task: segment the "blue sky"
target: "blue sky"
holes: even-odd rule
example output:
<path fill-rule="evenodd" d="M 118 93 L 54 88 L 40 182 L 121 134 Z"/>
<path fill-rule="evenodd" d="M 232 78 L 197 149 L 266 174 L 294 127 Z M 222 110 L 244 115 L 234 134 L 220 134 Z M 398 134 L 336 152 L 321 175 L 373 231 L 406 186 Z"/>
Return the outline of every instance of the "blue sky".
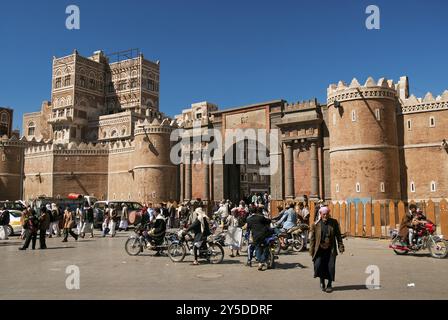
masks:
<path fill-rule="evenodd" d="M 0 105 L 15 108 L 14 127 L 20 127 L 23 113 L 39 110 L 42 100 L 50 99 L 52 57 L 70 54 L 76 48 L 83 55 L 88 56 L 100 48 L 107 53 L 138 47 L 148 59 L 161 61 L 160 109 L 168 115 L 175 115 L 192 103 L 206 100 L 217 104 L 222 109 L 276 99 L 298 101 L 315 97 L 321 102 L 325 102 L 327 85 L 342 80 L 348 82 L 355 76 L 362 84 L 369 74 L 376 79 L 382 76 L 396 80 L 404 74 L 410 77 L 411 92 L 421 97 L 429 90 L 436 96 L 448 88 L 448 40 L 448 2 L 443 0 L 424 1 L 406 0 L 371 1 L 355 0 L 336 1 L 236 0 L 178 0 L 62 1 L 3 1 L 0 8 Z M 365 27 L 366 7 L 372 3 L 381 9 L 381 30 L 369 30 Z M 81 13 L 81 30 L 65 29 L 66 7 L 71 4 L 79 5 Z"/>

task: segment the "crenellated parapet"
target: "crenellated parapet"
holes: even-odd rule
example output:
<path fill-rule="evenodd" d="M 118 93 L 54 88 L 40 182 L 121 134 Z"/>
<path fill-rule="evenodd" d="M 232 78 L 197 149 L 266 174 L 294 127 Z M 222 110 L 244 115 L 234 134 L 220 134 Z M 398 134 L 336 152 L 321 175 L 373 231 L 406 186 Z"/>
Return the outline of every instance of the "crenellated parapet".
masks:
<path fill-rule="evenodd" d="M 430 91 L 422 98 L 418 98 L 414 95 L 402 100 L 401 114 L 407 114 L 423 112 L 441 110 L 448 110 L 448 90 L 445 90 L 442 94 L 435 97 Z"/>
<path fill-rule="evenodd" d="M 174 129 L 178 128 L 176 121 L 168 118 L 161 120 L 159 118 L 155 118 L 151 121 L 147 119 L 137 121 L 135 125 L 135 136 L 146 134 L 159 134 L 163 133 L 170 134 Z"/>
<path fill-rule="evenodd" d="M 52 142 L 51 142 L 38 145 L 30 146 L 25 149 L 25 156 L 29 157 L 47 155 L 51 154 L 54 155 L 65 155 L 69 156 L 78 155 L 107 155 L 109 152 L 109 143 L 100 143 L 96 144 L 90 143 L 80 143 L 72 142 L 68 144 L 55 144 Z"/>
<path fill-rule="evenodd" d="M 111 154 L 122 153 L 131 152 L 135 151 L 135 141 L 133 140 L 117 140 L 119 141 L 111 142 L 109 145 L 109 153 Z"/>
<path fill-rule="evenodd" d="M 337 84 L 331 84 L 327 90 L 327 105 L 329 106 L 333 105 L 335 101 L 341 102 L 346 101 L 364 99 L 383 99 L 396 100 L 397 94 L 397 88 L 393 81 L 382 78 L 376 81 L 370 76 L 362 86 L 355 77 L 348 86 L 344 81 L 341 81 Z"/>
<path fill-rule="evenodd" d="M 284 103 L 284 112 L 289 112 L 306 110 L 315 109 L 318 107 L 317 99 L 310 99 L 312 100 L 294 102 L 292 103 Z"/>

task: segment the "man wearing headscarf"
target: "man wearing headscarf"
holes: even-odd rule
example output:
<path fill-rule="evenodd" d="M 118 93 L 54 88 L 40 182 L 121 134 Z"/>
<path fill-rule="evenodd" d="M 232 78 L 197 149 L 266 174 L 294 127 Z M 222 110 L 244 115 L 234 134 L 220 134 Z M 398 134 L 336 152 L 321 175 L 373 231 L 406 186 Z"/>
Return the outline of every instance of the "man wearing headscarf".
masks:
<path fill-rule="evenodd" d="M 343 253 L 345 249 L 343 244 L 338 221 L 334 219 L 330 218 L 330 212 L 328 207 L 322 207 L 319 211 L 320 217 L 316 223 L 311 225 L 310 236 L 310 252 L 314 265 L 314 278 L 319 277 L 321 290 L 328 293 L 332 292 L 332 283 L 335 279 L 335 270 L 337 251 Z M 324 285 L 327 278 L 328 284 Z"/>
<path fill-rule="evenodd" d="M 163 241 L 163 237 L 165 236 L 166 228 L 166 218 L 160 208 L 156 208 L 155 211 L 157 214 L 153 227 L 149 232 L 148 234 L 150 238 L 150 245 L 154 244 L 156 246 L 160 245 Z M 156 256 L 160 256 L 160 249 L 157 249 Z"/>
<path fill-rule="evenodd" d="M 191 225 L 187 230 L 187 232 L 193 231 L 195 235 L 194 238 L 194 260 L 193 264 L 198 266 L 198 251 L 203 245 L 209 235 L 211 234 L 209 226 L 209 219 L 205 213 L 202 209 L 202 207 L 199 207 L 192 213 L 196 215 L 196 218 Z"/>

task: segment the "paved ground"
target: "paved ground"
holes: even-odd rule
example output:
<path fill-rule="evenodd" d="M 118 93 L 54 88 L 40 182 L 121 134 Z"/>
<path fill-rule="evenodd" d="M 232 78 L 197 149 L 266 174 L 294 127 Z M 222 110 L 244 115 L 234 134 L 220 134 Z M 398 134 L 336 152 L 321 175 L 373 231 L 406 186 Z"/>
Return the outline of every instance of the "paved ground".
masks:
<path fill-rule="evenodd" d="M 205 264 L 197 266 L 191 265 L 192 257 L 187 255 L 186 262 L 175 264 L 166 256 L 156 257 L 149 250 L 142 256 L 132 257 L 126 254 L 123 246 L 129 233 L 119 233 L 117 238 L 103 238 L 83 239 L 76 242 L 71 237 L 68 243 L 61 243 L 61 238 L 48 239 L 48 250 L 37 250 L 17 251 L 21 242 L 16 236 L 0 243 L 0 299 L 218 299 L 414 299 L 448 299 L 448 259 L 440 260 L 432 258 L 424 253 L 414 256 L 396 256 L 388 247 L 388 242 L 383 240 L 371 240 L 350 238 L 345 240 L 346 252 L 338 256 L 335 289 L 331 294 L 321 292 L 318 287 L 318 280 L 313 278 L 312 261 L 306 252 L 280 255 L 276 269 L 259 272 L 255 266 L 251 268 L 244 266 L 245 256 L 230 259 L 228 250 L 221 266 Z M 77 265 L 80 269 L 80 290 L 66 290 L 66 268 L 70 265 Z M 369 265 L 379 266 L 381 288 L 376 290 L 367 290 L 365 284 L 368 276 L 365 272 Z"/>

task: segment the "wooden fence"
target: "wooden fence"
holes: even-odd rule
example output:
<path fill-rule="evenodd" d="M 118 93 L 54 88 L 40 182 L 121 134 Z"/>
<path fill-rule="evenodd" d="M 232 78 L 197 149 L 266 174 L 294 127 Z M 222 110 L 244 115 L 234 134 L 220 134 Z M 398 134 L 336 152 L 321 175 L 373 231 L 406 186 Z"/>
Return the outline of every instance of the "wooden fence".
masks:
<path fill-rule="evenodd" d="M 388 203 L 383 203 L 375 202 L 374 204 L 368 203 L 364 204 L 360 203 L 356 205 L 353 203 L 330 203 L 329 208 L 332 217 L 340 222 L 341 232 L 351 236 L 371 238 L 389 238 L 391 229 L 398 229 L 401 221 L 408 207 L 403 201 L 396 203 L 391 201 Z M 418 207 L 422 209 L 427 218 L 436 224 L 437 228 L 437 233 L 448 237 L 448 202 L 445 200 L 438 202 L 428 201 L 417 203 Z"/>
<path fill-rule="evenodd" d="M 341 229 L 341 233 L 345 233 L 349 236 L 363 237 L 368 238 L 389 238 L 391 229 L 398 229 L 401 221 L 408 207 L 403 201 L 396 202 L 392 201 L 388 203 L 378 203 L 380 202 L 362 204 L 346 203 L 329 203 L 330 215 L 339 222 Z M 410 203 L 416 203 L 423 211 L 427 218 L 436 224 L 437 228 L 437 234 L 441 234 L 448 238 L 448 203 L 445 199 L 439 202 L 433 202 L 432 200 L 420 202 L 411 201 Z M 314 221 L 315 202 L 310 202 L 309 206 L 310 214 L 310 221 Z M 276 205 L 284 205 L 286 201 L 275 201 L 275 204 L 271 202 L 271 210 L 273 209 L 272 204 Z M 277 209 L 272 216 L 278 215 Z"/>

